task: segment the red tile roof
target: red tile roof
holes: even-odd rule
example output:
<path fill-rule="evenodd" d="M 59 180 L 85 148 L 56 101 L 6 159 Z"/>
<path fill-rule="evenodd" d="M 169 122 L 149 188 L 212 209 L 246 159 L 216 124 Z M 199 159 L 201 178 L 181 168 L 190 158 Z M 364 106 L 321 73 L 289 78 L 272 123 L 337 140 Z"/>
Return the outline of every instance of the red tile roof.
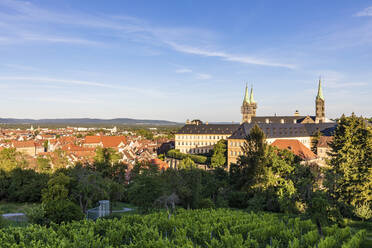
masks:
<path fill-rule="evenodd" d="M 280 149 L 286 149 L 305 160 L 315 159 L 316 157 L 316 155 L 308 148 L 299 141 L 294 139 L 276 139 L 271 145 L 276 147 Z"/>
<path fill-rule="evenodd" d="M 83 147 L 71 144 L 67 144 L 69 145 L 63 145 L 61 149 L 65 151 L 75 151 L 73 152 L 80 151 L 93 151 L 94 153 L 95 149 L 96 148 L 91 148 Z"/>
<path fill-rule="evenodd" d="M 321 136 L 318 142 L 317 147 L 320 147 L 329 148 L 329 143 L 333 141 L 333 136 Z"/>
<path fill-rule="evenodd" d="M 87 144 L 98 144 L 102 142 L 104 148 L 114 148 L 118 147 L 121 143 L 127 144 L 127 140 L 125 136 L 86 136 L 85 139 L 84 143 Z"/>
<path fill-rule="evenodd" d="M 86 136 L 84 142 L 85 143 L 91 143 L 95 144 L 96 143 L 100 143 L 101 141 L 101 136 Z"/>
<path fill-rule="evenodd" d="M 36 145 L 34 141 L 13 141 L 12 143 L 13 147 L 18 148 L 33 147 L 37 146 Z"/>
<path fill-rule="evenodd" d="M 120 143 L 126 144 L 127 142 L 126 137 L 124 136 L 102 136 L 102 139 L 103 147 L 108 148 L 112 148 L 117 147 L 121 144 Z"/>

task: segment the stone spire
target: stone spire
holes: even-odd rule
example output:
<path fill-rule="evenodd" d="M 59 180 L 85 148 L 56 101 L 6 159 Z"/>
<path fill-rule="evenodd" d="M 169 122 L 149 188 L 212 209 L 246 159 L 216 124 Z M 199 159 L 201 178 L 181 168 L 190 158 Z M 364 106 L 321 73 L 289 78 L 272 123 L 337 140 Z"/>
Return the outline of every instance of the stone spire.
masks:
<path fill-rule="evenodd" d="M 317 97 L 315 98 L 320 99 L 324 100 L 324 99 L 321 83 L 321 78 L 319 78 L 318 89 Z"/>
<path fill-rule="evenodd" d="M 252 117 L 255 117 L 256 115 L 257 104 L 254 100 L 253 95 L 253 86 L 251 89 L 250 95 L 248 89 L 248 85 L 246 85 L 245 91 L 245 95 L 243 103 L 241 107 L 242 119 L 242 123 L 246 122 L 250 123 L 252 119 Z"/>
<path fill-rule="evenodd" d="M 250 97 L 249 101 L 251 102 L 249 103 L 255 103 L 253 95 L 253 84 L 251 87 Z"/>
<path fill-rule="evenodd" d="M 249 95 L 248 89 L 248 85 L 246 83 L 245 94 L 244 98 L 243 103 L 247 103 L 250 104 Z"/>
<path fill-rule="evenodd" d="M 325 102 L 322 90 L 321 83 L 321 79 L 319 78 L 318 88 L 318 92 L 315 101 L 315 112 L 316 116 L 315 121 L 317 123 L 321 123 L 326 121 L 325 116 Z"/>

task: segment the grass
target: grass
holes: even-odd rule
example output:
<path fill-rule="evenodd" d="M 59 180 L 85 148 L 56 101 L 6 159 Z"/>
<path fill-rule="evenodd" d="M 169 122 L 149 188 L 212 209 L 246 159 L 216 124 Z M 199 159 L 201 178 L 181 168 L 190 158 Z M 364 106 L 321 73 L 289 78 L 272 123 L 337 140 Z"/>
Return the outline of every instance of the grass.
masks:
<path fill-rule="evenodd" d="M 2 201 L 1 203 L 0 201 L 0 213 L 26 213 L 27 210 L 33 207 L 40 205 L 40 203 L 16 203 L 6 202 Z"/>

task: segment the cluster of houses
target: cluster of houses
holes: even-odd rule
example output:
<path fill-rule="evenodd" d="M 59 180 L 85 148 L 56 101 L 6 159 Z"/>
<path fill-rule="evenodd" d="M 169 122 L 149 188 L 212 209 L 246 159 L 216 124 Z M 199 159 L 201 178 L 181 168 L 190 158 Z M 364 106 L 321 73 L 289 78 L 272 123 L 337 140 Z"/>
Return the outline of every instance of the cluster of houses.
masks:
<path fill-rule="evenodd" d="M 84 163 L 89 162 L 93 162 L 97 148 L 110 148 L 118 152 L 120 156 L 120 161 L 132 167 L 136 162 L 149 161 L 157 162 L 157 151 L 166 145 L 172 146 L 172 142 L 165 138 L 161 138 L 154 140 L 149 140 L 139 136 L 125 132 L 125 136 L 121 133 L 114 133 L 110 132 L 108 136 L 100 133 L 89 135 L 88 130 L 79 130 L 69 128 L 50 129 L 46 128 L 39 128 L 35 130 L 31 128 L 27 130 L 11 129 L 0 129 L 0 150 L 6 148 L 14 148 L 18 151 L 23 153 L 31 165 L 36 163 L 36 158 L 53 158 L 57 152 L 62 152 L 67 159 L 70 166 L 78 162 Z"/>

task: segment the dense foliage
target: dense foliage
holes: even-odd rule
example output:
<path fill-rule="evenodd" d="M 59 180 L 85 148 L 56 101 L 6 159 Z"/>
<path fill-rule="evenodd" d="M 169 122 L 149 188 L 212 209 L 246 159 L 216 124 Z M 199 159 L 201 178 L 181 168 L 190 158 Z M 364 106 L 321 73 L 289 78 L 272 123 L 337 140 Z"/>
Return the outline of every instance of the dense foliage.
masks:
<path fill-rule="evenodd" d="M 208 161 L 208 157 L 200 155 L 188 154 L 182 153 L 178 150 L 173 149 L 168 151 L 167 154 L 168 157 L 183 160 L 181 159 L 189 158 L 195 162 L 196 163 L 201 164 L 205 164 L 209 163 Z"/>
<path fill-rule="evenodd" d="M 24 228 L 11 228 L 0 230 L 0 242 L 3 248 L 12 247 L 117 247 L 191 247 L 209 247 L 213 248 L 224 247 L 236 248 L 243 247 L 293 247 L 316 247 L 329 248 L 333 247 L 358 248 L 365 237 L 365 230 L 355 233 L 349 228 L 340 228 L 333 226 L 325 228 L 324 238 L 319 235 L 314 224 L 308 220 L 302 220 L 285 216 L 280 217 L 273 214 L 259 214 L 223 209 L 218 210 L 198 210 L 190 211 L 180 210 L 170 218 L 165 213 L 161 212 L 148 215 L 130 215 L 118 219 L 74 222 L 69 224 L 53 225 L 49 228 L 35 225 Z"/>
<path fill-rule="evenodd" d="M 214 168 L 221 167 L 226 167 L 227 163 L 227 141 L 225 140 L 220 140 L 214 145 L 211 158 L 210 167 Z"/>
<path fill-rule="evenodd" d="M 372 204 L 372 133 L 371 129 L 367 127 L 365 120 L 352 115 L 351 117 L 342 116 L 339 121 L 335 133 L 333 142 L 330 145 L 332 149 L 331 156 L 332 154 L 331 160 L 328 162 L 331 168 L 327 174 L 327 185 L 332 196 L 342 203 L 353 206 L 366 203 Z"/>
<path fill-rule="evenodd" d="M 49 175 L 47 174 L 35 172 L 34 170 L 25 170 L 20 168 L 16 168 L 10 171 L 0 170 L 0 199 L 12 202 L 40 202 L 41 198 L 41 193 L 42 189 L 46 187 L 49 179 Z"/>

